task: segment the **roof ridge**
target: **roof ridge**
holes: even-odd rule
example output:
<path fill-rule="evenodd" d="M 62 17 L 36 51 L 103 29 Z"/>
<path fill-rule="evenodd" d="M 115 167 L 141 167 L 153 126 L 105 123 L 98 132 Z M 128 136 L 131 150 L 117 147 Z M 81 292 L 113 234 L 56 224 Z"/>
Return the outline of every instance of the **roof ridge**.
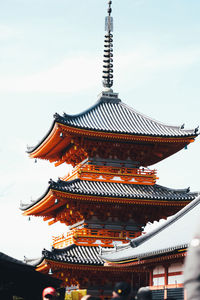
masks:
<path fill-rule="evenodd" d="M 77 114 L 66 114 L 64 111 L 63 116 L 60 116 L 60 115 L 56 113 L 55 115 L 57 114 L 59 116 L 63 118 L 67 118 L 70 119 L 74 118 L 79 117 L 88 113 L 92 110 L 96 108 L 100 103 L 101 105 L 101 98 L 99 99 L 90 107 Z"/>
<path fill-rule="evenodd" d="M 90 107 L 77 114 L 68 114 L 64 112 L 63 111 L 63 116 L 57 113 L 54 114 L 54 118 L 57 119 L 62 118 L 71 119 L 80 117 L 87 114 L 91 111 L 95 109 L 95 108 L 103 103 L 112 103 L 117 104 L 121 102 L 122 101 L 118 98 L 110 97 L 109 96 L 107 97 L 104 95 L 103 95 Z"/>
<path fill-rule="evenodd" d="M 184 244 L 180 244 L 172 247 L 167 247 L 161 250 L 158 250 L 150 252 L 145 252 L 144 254 L 144 252 L 138 255 L 138 258 L 143 257 L 150 257 L 152 255 L 160 254 L 162 253 L 169 252 L 179 249 L 183 248 L 187 248 L 188 246 L 188 244 L 182 243 Z"/>

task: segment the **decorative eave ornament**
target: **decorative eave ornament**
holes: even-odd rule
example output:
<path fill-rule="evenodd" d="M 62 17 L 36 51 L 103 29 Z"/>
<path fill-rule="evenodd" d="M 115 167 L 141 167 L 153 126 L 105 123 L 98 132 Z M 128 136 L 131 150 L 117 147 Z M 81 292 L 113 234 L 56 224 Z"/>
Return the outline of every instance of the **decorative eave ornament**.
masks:
<path fill-rule="evenodd" d="M 102 79 L 103 77 L 103 82 L 104 92 L 112 93 L 113 92 L 111 88 L 113 84 L 113 43 L 112 45 L 113 40 L 113 36 L 111 32 L 113 32 L 113 19 L 111 16 L 112 9 L 111 8 L 112 1 L 108 1 L 108 5 L 109 5 L 107 12 L 108 12 L 108 16 L 105 19 L 105 30 L 107 33 L 105 34 L 104 47 L 103 74 Z"/>

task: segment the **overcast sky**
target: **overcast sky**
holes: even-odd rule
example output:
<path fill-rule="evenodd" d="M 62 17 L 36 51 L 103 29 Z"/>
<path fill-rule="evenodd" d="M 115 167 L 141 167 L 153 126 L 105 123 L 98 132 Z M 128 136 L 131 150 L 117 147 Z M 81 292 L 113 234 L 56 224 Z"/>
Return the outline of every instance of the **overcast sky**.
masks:
<path fill-rule="evenodd" d="M 66 165 L 55 168 L 52 164 L 45 161 L 34 162 L 26 153 L 26 147 L 36 145 L 44 136 L 52 125 L 54 112 L 72 114 L 79 113 L 95 103 L 98 95 L 102 90 L 102 71 L 104 28 L 104 19 L 107 8 L 107 0 L 1 0 L 0 5 L 0 102 L 1 106 L 0 129 L 0 205 L 0 236 L 1 244 L 0 251 L 22 260 L 24 255 L 28 257 L 39 257 L 43 248 L 50 248 L 51 236 L 65 231 L 65 227 L 56 225 L 49 226 L 39 218 L 33 218 L 22 217 L 19 209 L 20 201 L 27 203 L 40 197 L 47 190 L 49 178 L 56 179 L 65 175 L 67 169 Z M 121 100 L 137 110 L 157 120 L 170 125 L 181 125 L 185 122 L 185 128 L 189 129 L 197 127 L 200 123 L 200 21 L 199 16 L 200 0 L 113 0 L 114 34 L 114 92 L 118 92 Z M 152 167 L 158 170 L 159 184 L 172 188 L 186 188 L 190 186 L 192 191 L 200 190 L 199 174 L 200 152 L 199 137 L 188 148 Z"/>

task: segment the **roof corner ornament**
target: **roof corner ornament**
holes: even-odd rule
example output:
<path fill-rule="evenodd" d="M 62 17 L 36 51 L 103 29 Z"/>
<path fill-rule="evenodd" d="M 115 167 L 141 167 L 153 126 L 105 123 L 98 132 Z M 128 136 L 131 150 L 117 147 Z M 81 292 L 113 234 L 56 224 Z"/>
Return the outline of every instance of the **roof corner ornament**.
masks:
<path fill-rule="evenodd" d="M 199 126 L 197 126 L 194 131 L 195 134 L 198 134 Z"/>
<path fill-rule="evenodd" d="M 53 185 L 54 181 L 50 178 L 50 181 L 49 179 L 48 183 L 50 186 Z"/>
<path fill-rule="evenodd" d="M 102 253 L 102 247 L 100 246 L 98 247 L 99 253 L 98 253 L 101 257 Z"/>
<path fill-rule="evenodd" d="M 106 16 L 105 21 L 105 30 L 107 33 L 105 34 L 104 47 L 103 74 L 102 79 L 103 77 L 103 81 L 104 91 L 107 92 L 113 92 L 111 88 L 113 84 L 113 43 L 112 45 L 113 40 L 113 36 L 111 32 L 113 32 L 113 19 L 111 15 L 112 9 L 111 7 L 112 1 L 108 1 L 108 7 L 109 5 L 107 12 L 108 12 L 108 16 Z"/>

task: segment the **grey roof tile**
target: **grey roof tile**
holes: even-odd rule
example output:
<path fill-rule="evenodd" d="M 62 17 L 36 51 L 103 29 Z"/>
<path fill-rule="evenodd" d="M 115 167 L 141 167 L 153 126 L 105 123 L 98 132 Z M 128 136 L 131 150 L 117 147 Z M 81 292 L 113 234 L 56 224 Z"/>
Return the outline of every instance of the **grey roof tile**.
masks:
<path fill-rule="evenodd" d="M 112 132 L 124 134 L 128 134 L 150 136 L 173 137 L 177 137 L 196 136 L 197 132 L 194 130 L 185 130 L 178 126 L 172 126 L 164 124 L 142 114 L 130 107 L 125 104 L 119 99 L 106 98 L 102 97 L 95 105 L 84 112 L 76 115 L 69 115 L 65 114 L 61 117 L 59 114 L 55 114 L 55 121 L 59 122 L 66 125 L 79 128 L 99 131 L 108 132 Z"/>
<path fill-rule="evenodd" d="M 98 247 L 86 246 L 78 246 L 73 244 L 63 249 L 56 249 L 54 248 L 50 251 L 44 249 L 42 253 L 43 255 L 43 259 L 47 259 L 60 262 L 68 262 L 73 264 L 94 265 L 102 265 L 102 267 L 104 263 L 103 261 L 99 256 L 99 249 Z"/>
<path fill-rule="evenodd" d="M 81 194 L 86 195 L 91 195 L 111 197 L 128 198 L 146 199 L 169 200 L 193 200 L 197 195 L 197 193 L 192 193 L 187 189 L 182 189 L 180 190 L 167 188 L 163 186 L 155 184 L 156 185 L 141 185 L 133 184 L 115 183 L 107 182 L 89 181 L 77 179 L 76 180 L 70 181 L 65 182 L 65 181 L 52 182 L 51 187 L 65 192 L 69 192 Z"/>
<path fill-rule="evenodd" d="M 131 199 L 159 200 L 160 201 L 192 201 L 197 195 L 197 193 L 193 193 L 188 190 L 190 189 L 171 189 L 157 184 L 153 185 L 139 185 L 133 184 L 115 183 L 107 182 L 89 181 L 77 179 L 70 181 L 65 181 L 59 180 L 55 182 L 51 180 L 50 185 L 46 192 L 42 197 L 35 201 L 33 201 L 29 204 L 21 204 L 20 210 L 24 210 L 28 209 L 43 199 L 43 198 L 48 192 L 52 187 L 52 189 L 68 193 L 83 195 L 89 195 L 105 197 L 111 197 Z"/>

